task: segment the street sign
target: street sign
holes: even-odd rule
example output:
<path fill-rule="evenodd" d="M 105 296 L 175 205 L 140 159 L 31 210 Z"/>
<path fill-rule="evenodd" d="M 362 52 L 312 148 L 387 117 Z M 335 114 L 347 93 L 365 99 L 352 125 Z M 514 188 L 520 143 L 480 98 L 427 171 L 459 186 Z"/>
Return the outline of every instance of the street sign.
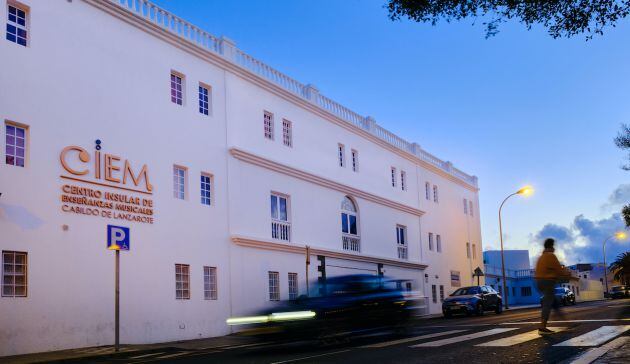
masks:
<path fill-rule="evenodd" d="M 130 229 L 126 227 L 117 226 L 111 225 L 107 225 L 107 250 L 119 250 L 130 251 Z"/>

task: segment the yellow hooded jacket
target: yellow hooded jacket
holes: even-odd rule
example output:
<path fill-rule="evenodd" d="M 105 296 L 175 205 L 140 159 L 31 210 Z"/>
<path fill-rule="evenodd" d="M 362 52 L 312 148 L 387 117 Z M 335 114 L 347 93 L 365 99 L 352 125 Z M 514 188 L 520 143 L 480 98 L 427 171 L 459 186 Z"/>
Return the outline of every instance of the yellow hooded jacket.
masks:
<path fill-rule="evenodd" d="M 545 249 L 538 260 L 536 265 L 535 274 L 535 279 L 544 279 L 555 280 L 560 278 L 569 275 L 567 271 L 562 267 L 553 251 Z"/>

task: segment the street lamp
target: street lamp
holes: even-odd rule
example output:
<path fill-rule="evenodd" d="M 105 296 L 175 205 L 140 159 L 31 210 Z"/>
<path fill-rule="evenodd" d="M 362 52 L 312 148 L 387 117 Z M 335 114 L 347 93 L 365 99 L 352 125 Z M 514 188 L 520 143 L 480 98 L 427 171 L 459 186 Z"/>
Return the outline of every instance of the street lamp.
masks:
<path fill-rule="evenodd" d="M 501 204 L 499 210 L 499 224 L 500 236 L 501 252 L 502 274 L 502 283 L 504 295 L 506 299 L 504 301 L 505 309 L 509 309 L 508 300 L 509 292 L 507 292 L 506 280 L 504 258 L 503 239 L 502 228 L 501 211 L 504 204 L 509 198 L 516 195 L 520 195 L 527 196 L 531 195 L 534 191 L 533 187 L 529 186 L 525 186 L 506 197 Z"/>
<path fill-rule="evenodd" d="M 603 247 L 604 272 L 605 277 L 604 278 L 605 282 L 606 294 L 608 294 L 608 288 L 607 273 L 606 256 L 606 252 L 605 248 L 606 246 L 606 242 L 612 238 L 616 238 L 618 240 L 622 240 L 626 238 L 626 236 L 627 236 L 625 232 L 616 232 L 616 233 L 610 236 L 604 240 Z"/>

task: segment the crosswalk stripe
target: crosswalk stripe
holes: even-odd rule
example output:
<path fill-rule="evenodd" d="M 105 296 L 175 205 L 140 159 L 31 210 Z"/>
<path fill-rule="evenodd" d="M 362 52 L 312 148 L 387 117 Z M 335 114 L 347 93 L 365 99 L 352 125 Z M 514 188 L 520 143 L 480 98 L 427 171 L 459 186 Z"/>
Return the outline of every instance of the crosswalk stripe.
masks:
<path fill-rule="evenodd" d="M 362 346 L 359 348 L 379 348 L 391 346 L 419 340 L 426 339 L 458 333 L 463 332 L 468 330 L 452 330 L 448 331 L 424 335 L 401 339 L 384 342 L 368 345 Z"/>
<path fill-rule="evenodd" d="M 190 353 L 192 353 L 188 351 L 183 351 L 185 352 L 174 353 L 176 354 L 164 355 L 154 358 L 157 359 L 164 359 L 171 358 L 179 356 L 186 355 Z"/>
<path fill-rule="evenodd" d="M 151 356 L 155 356 L 160 355 L 166 353 L 164 352 L 158 352 L 156 353 L 152 353 L 141 355 L 130 357 L 130 359 L 139 359 Z"/>
<path fill-rule="evenodd" d="M 423 343 L 411 346 L 411 348 L 422 347 L 436 347 L 455 343 L 474 339 L 493 335 L 519 329 L 517 328 L 497 328 L 488 330 L 475 333 L 458 336 L 451 338 L 444 339 Z"/>
<path fill-rule="evenodd" d="M 484 343 L 476 345 L 477 346 L 494 347 L 499 347 L 510 346 L 519 344 L 536 339 L 542 337 L 540 336 L 538 329 L 524 333 L 512 336 L 491 341 Z M 548 327 L 551 331 L 558 332 L 564 331 L 568 328 L 564 327 Z"/>
<path fill-rule="evenodd" d="M 630 325 L 621 325 L 617 326 L 603 326 L 598 329 L 589 332 L 585 334 L 579 336 L 554 345 L 555 346 L 597 346 L 612 339 L 630 329 Z"/>
<path fill-rule="evenodd" d="M 630 342 L 630 337 L 624 336 L 625 337 L 620 337 L 606 344 L 599 347 L 588 350 L 570 363 L 572 364 L 589 364 L 607 353 L 608 351 L 616 349 L 629 342 Z"/>
<path fill-rule="evenodd" d="M 564 320 L 548 321 L 548 323 L 571 323 L 594 322 L 601 322 L 624 321 L 630 321 L 630 318 L 623 318 L 619 319 L 588 319 L 568 320 Z M 514 322 L 509 322 L 499 323 L 502 325 L 509 325 L 532 324 L 540 324 L 540 321 L 518 321 Z"/>

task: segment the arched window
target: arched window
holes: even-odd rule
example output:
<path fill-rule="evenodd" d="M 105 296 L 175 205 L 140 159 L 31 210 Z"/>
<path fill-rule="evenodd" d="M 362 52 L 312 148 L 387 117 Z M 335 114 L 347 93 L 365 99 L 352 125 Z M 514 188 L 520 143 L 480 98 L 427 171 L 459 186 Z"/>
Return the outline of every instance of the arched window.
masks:
<path fill-rule="evenodd" d="M 358 228 L 358 217 L 356 205 L 348 196 L 345 196 L 341 204 L 342 240 L 344 250 L 360 251 Z"/>

